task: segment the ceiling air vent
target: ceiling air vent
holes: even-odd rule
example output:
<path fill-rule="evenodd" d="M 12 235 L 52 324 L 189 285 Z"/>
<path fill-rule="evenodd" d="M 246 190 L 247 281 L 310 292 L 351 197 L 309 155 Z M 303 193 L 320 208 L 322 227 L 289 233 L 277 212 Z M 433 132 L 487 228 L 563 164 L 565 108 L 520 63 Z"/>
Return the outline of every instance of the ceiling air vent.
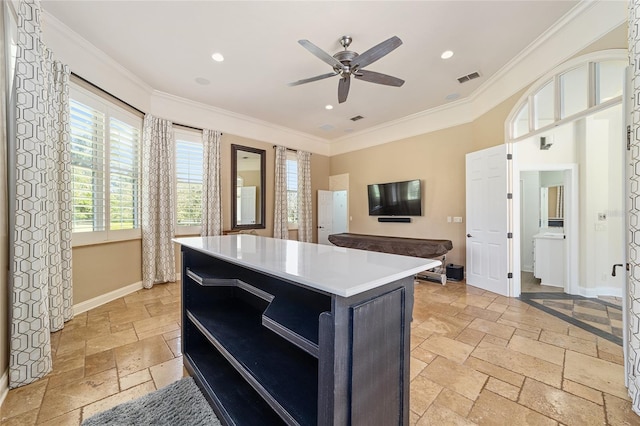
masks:
<path fill-rule="evenodd" d="M 477 78 L 481 76 L 480 75 L 478 72 L 474 72 L 472 73 L 458 78 L 459 83 L 463 83 Z"/>
<path fill-rule="evenodd" d="M 360 120 L 364 118 L 363 116 L 358 115 L 356 116 L 355 116 L 351 118 L 350 119 L 350 120 L 355 122 L 356 121 Z"/>

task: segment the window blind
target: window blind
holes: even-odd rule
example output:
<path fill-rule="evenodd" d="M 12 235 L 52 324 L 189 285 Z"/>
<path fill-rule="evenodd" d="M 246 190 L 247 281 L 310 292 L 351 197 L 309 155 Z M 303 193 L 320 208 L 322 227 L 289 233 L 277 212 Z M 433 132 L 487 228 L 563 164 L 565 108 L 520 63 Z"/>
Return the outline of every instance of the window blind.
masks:
<path fill-rule="evenodd" d="M 110 230 L 139 228 L 139 147 L 140 133 L 139 129 L 116 119 L 111 118 L 109 132 L 110 197 Z"/>
<path fill-rule="evenodd" d="M 295 153 L 288 153 L 287 154 L 286 166 L 287 174 L 287 214 L 289 223 L 294 224 L 298 222 L 298 182 L 297 161 L 297 157 Z"/>
<path fill-rule="evenodd" d="M 73 232 L 82 232 L 101 231 L 105 230 L 105 160 L 104 156 L 105 144 L 105 114 L 84 104 L 71 99 L 70 104 L 71 161 L 72 165 Z"/>
<path fill-rule="evenodd" d="M 177 226 L 201 226 L 202 218 L 203 147 L 202 143 L 180 140 L 176 140 L 176 208 Z"/>

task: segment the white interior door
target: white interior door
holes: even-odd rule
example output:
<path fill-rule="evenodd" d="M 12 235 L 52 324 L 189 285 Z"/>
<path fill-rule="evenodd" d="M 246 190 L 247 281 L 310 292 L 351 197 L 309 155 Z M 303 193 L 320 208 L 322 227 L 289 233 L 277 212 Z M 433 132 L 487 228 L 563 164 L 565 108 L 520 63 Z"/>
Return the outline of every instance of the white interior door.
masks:
<path fill-rule="evenodd" d="M 333 191 L 318 190 L 318 243 L 323 244 L 330 245 L 328 237 L 332 232 L 333 204 Z"/>
<path fill-rule="evenodd" d="M 339 233 L 344 233 L 348 232 L 348 198 L 346 190 L 340 190 L 338 191 L 333 191 L 333 204 L 332 227 L 332 233 L 336 234 Z"/>
<path fill-rule="evenodd" d="M 503 295 L 508 296 L 507 261 L 508 252 L 507 237 L 507 155 L 506 144 L 474 152 L 466 155 L 466 222 L 467 226 L 466 263 L 467 268 L 466 279 L 467 284 Z"/>

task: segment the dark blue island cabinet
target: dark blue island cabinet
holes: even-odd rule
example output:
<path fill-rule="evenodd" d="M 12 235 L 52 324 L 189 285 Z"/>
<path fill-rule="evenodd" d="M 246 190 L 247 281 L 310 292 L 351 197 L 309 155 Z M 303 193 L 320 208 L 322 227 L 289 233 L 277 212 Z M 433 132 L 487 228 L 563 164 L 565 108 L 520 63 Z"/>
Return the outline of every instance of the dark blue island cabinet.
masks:
<path fill-rule="evenodd" d="M 413 274 L 440 265 L 438 261 L 240 234 L 227 236 L 182 238 L 173 240 L 182 245 L 182 347 L 184 363 L 223 424 L 236 425 L 407 425 L 409 420 L 409 382 L 410 326 L 413 302 Z"/>

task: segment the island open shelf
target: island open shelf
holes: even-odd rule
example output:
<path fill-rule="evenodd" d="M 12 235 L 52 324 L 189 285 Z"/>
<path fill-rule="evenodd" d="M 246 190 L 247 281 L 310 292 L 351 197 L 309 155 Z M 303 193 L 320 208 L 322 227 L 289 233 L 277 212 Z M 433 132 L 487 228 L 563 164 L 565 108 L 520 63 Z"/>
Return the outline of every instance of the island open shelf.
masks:
<path fill-rule="evenodd" d="M 183 351 L 185 364 L 223 423 L 235 425 L 286 424 L 294 425 L 409 424 L 409 338 L 413 293 L 413 274 L 438 265 L 437 261 L 353 250 L 239 234 L 220 237 L 204 237 L 176 239 L 182 246 L 182 303 Z"/>

